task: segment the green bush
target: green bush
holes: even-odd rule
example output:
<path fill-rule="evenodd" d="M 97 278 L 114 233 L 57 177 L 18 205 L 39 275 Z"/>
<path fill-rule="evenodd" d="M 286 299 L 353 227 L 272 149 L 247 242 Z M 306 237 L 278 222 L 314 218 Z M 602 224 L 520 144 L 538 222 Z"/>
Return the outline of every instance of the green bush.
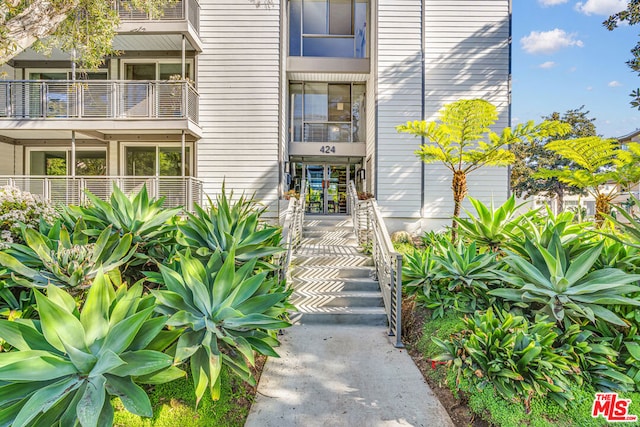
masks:
<path fill-rule="evenodd" d="M 464 320 L 464 329 L 447 340 L 432 338 L 443 352 L 435 359 L 443 361 L 450 361 L 462 377 L 472 378 L 478 389 L 492 385 L 503 398 L 512 401 L 520 400 L 528 407 L 532 396 L 543 396 L 547 395 L 562 405 L 573 398 L 567 379 L 577 372 L 577 365 L 553 347 L 558 334 L 554 330 L 554 323 L 539 319 L 533 324 L 529 324 L 526 318 L 505 312 L 495 316 L 492 307 L 485 314 L 478 312 Z"/>

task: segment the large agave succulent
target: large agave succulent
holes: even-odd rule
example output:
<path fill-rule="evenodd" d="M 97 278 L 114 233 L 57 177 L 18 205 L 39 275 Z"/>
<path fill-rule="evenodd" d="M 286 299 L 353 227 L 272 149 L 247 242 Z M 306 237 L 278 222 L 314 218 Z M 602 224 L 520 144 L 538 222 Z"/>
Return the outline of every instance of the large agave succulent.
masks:
<path fill-rule="evenodd" d="M 107 276 L 100 271 L 89 290 L 84 305 L 78 310 L 73 296 L 51 284 L 47 288 L 47 297 L 35 289 L 40 321 L 16 321 L 0 320 L 0 335 L 16 350 L 0 354 L 0 425 L 17 427 L 32 426 L 53 426 L 112 427 L 114 412 L 110 402 L 111 396 L 119 397 L 127 410 L 138 415 L 150 417 L 153 411 L 147 394 L 137 383 L 161 383 L 183 376 L 184 372 L 173 366 L 173 357 L 160 351 L 175 341 L 181 330 L 163 331 L 167 317 L 153 317 L 154 306 L 152 298 L 143 298 L 141 283 L 128 288 L 123 284 L 116 292 Z"/>
<path fill-rule="evenodd" d="M 155 280 L 164 283 L 166 290 L 152 290 L 159 306 L 157 311 L 170 316 L 168 325 L 186 329 L 178 341 L 175 356 L 175 364 L 189 360 L 194 381 L 197 400 L 201 399 L 208 387 L 213 400 L 218 399 L 220 394 L 220 371 L 223 364 L 227 365 L 242 378 L 250 383 L 255 384 L 250 368 L 254 363 L 254 351 L 270 356 L 278 357 L 273 347 L 279 344 L 275 336 L 277 330 L 291 325 L 283 319 L 288 306 L 286 302 L 290 292 L 283 290 L 280 282 L 273 278 L 267 278 L 267 272 L 254 273 L 256 258 L 236 269 L 235 255 L 232 249 L 223 263 L 221 251 L 217 250 L 205 265 L 188 252 L 179 255 L 178 260 L 172 268 L 160 265 L 160 273 L 147 273 Z"/>
<path fill-rule="evenodd" d="M 46 235 L 29 228 L 22 229 L 26 245 L 14 244 L 5 251 L 0 251 L 0 263 L 4 268 L 4 275 L 9 286 L 14 285 L 43 288 L 51 284 L 61 287 L 68 287 L 80 290 L 87 288 L 100 270 L 107 272 L 115 269 L 128 261 L 135 252 L 136 246 L 132 244 L 132 237 L 129 233 L 121 237 L 112 233 L 111 228 L 107 227 L 99 235 L 95 243 L 89 243 L 82 221 L 77 224 L 71 235 L 59 221 L 50 229 Z"/>

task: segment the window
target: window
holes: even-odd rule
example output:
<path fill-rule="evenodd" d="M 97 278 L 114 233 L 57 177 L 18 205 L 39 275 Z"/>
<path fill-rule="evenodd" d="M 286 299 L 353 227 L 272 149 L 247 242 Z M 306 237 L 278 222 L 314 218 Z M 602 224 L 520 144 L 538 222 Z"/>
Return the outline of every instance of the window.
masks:
<path fill-rule="evenodd" d="M 126 80 L 169 80 L 171 76 L 182 76 L 182 65 L 178 62 L 163 63 L 153 62 L 136 63 L 126 63 L 124 67 L 124 75 Z M 191 64 L 188 62 L 185 66 L 185 73 L 188 78 L 192 78 L 191 73 Z"/>
<path fill-rule="evenodd" d="M 368 6 L 367 0 L 291 0 L 289 12 L 289 33 L 290 37 L 289 56 L 338 57 L 363 58 L 367 57 L 367 28 Z"/>
<path fill-rule="evenodd" d="M 290 137 L 292 142 L 365 142 L 365 84 L 319 83 L 294 83 L 290 84 L 291 112 Z"/>
<path fill-rule="evenodd" d="M 54 150 L 42 150 L 34 149 L 30 151 L 29 159 L 30 175 L 58 176 L 73 175 L 70 167 L 72 156 L 72 151 L 63 149 Z M 106 151 L 97 149 L 93 150 L 82 149 L 76 150 L 75 159 L 76 168 L 75 173 L 78 176 L 102 176 L 106 175 Z"/>
<path fill-rule="evenodd" d="M 182 176 L 181 151 L 181 146 L 127 146 L 125 149 L 125 168 L 127 176 Z M 186 154 L 185 175 L 190 176 L 190 147 L 186 147 Z"/>

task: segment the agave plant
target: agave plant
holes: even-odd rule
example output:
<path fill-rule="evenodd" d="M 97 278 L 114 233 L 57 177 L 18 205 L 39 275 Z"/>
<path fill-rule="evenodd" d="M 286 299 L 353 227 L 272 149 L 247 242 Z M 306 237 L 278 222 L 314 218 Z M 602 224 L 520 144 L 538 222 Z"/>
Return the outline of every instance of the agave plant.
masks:
<path fill-rule="evenodd" d="M 89 286 L 100 270 L 107 272 L 115 269 L 128 261 L 135 254 L 136 246 L 132 244 L 132 234 L 121 236 L 111 233 L 111 227 L 105 228 L 99 235 L 95 243 L 89 243 L 84 227 L 84 222 L 79 221 L 71 234 L 67 231 L 66 227 L 58 221 L 49 231 L 47 236 L 29 228 L 24 228 L 22 232 L 27 245 L 13 244 L 5 251 L 0 251 L 0 263 L 6 270 L 7 284 L 28 287 L 45 287 L 49 284 L 81 290 Z"/>
<path fill-rule="evenodd" d="M 159 312 L 171 316 L 167 325 L 186 329 L 178 341 L 175 353 L 175 363 L 181 363 L 189 359 L 198 403 L 208 388 L 213 399 L 218 399 L 220 395 L 220 371 L 223 364 L 227 365 L 242 378 L 251 384 L 255 384 L 250 368 L 254 363 L 254 350 L 265 355 L 277 357 L 273 347 L 279 344 L 274 334 L 280 329 L 291 325 L 283 319 L 288 308 L 286 301 L 291 292 L 281 290 L 281 284 L 274 278 L 267 279 L 267 272 L 254 273 L 256 259 L 250 260 L 236 270 L 233 248 L 224 261 L 220 250 L 215 251 L 205 265 L 188 251 L 179 255 L 173 267 L 160 266 L 160 273 L 147 273 L 150 277 L 163 283 L 167 290 L 152 290 L 157 302 Z"/>
<path fill-rule="evenodd" d="M 579 371 L 576 363 L 553 347 L 557 337 L 553 322 L 546 322 L 543 317 L 531 325 L 524 317 L 505 312 L 494 315 L 493 309 L 489 308 L 485 313 L 478 312 L 464 320 L 464 330 L 445 341 L 432 337 L 433 342 L 444 351 L 434 359 L 450 362 L 459 369 L 459 375 L 465 375 L 473 378 L 480 387 L 490 384 L 494 386 L 498 393 L 509 400 L 521 399 L 527 407 L 533 395 L 543 396 L 547 395 L 562 405 L 573 398 L 566 377 Z"/>
<path fill-rule="evenodd" d="M 173 366 L 173 357 L 160 351 L 174 341 L 180 331 L 162 332 L 167 317 L 153 317 L 153 299 L 142 297 L 142 284 L 137 284 L 128 289 L 123 284 L 116 292 L 107 276 L 101 273 L 96 276 L 83 306 L 78 310 L 74 298 L 63 290 L 51 285 L 47 286 L 47 297 L 35 289 L 40 321 L 14 321 L 0 320 L 0 335 L 16 349 L 0 355 L 0 425 L 25 426 L 74 426 L 79 424 L 85 427 L 112 426 L 114 413 L 109 396 L 119 397 L 127 410 L 135 414 L 148 417 L 152 416 L 152 408 L 146 392 L 137 383 L 155 384 L 169 381 L 184 375 L 183 371 Z"/>
<path fill-rule="evenodd" d="M 110 227 L 111 232 L 120 236 L 131 235 L 132 243 L 137 246 L 137 252 L 129 264 L 133 266 L 138 266 L 146 263 L 150 260 L 163 262 L 172 255 L 176 227 L 173 221 L 180 211 L 180 208 L 163 208 L 164 197 L 157 199 L 150 199 L 145 184 L 138 193 L 131 197 L 124 194 L 115 184 L 110 199 L 106 202 L 87 191 L 87 196 L 92 203 L 88 206 L 68 206 L 63 214 L 68 224 L 74 224 L 80 221 L 86 222 L 88 228 L 85 233 L 95 238 L 105 228 Z"/>
<path fill-rule="evenodd" d="M 461 243 L 456 246 L 447 242 L 448 247 L 444 254 L 435 256 L 434 259 L 438 266 L 438 270 L 437 279 L 441 279 L 447 282 L 447 286 L 450 291 L 457 290 L 479 288 L 486 291 L 488 288 L 487 284 L 492 281 L 496 280 L 496 276 L 491 270 L 497 263 L 495 254 L 478 252 L 475 241 L 466 247 Z"/>
<path fill-rule="evenodd" d="M 412 253 L 405 253 L 402 268 L 402 279 L 404 292 L 409 295 L 413 295 L 421 290 L 425 293 L 429 293 L 431 285 L 436 277 L 438 270 L 438 265 L 435 261 L 432 248 L 428 248 L 424 250 L 414 249 Z"/>
<path fill-rule="evenodd" d="M 562 324 L 566 317 L 577 321 L 581 318 L 586 318 L 593 322 L 598 318 L 620 326 L 628 325 L 604 305 L 613 304 L 640 306 L 640 301 L 624 295 L 640 292 L 640 287 L 630 284 L 640 281 L 640 275 L 628 274 L 616 268 L 608 268 L 591 271 L 602 251 L 602 242 L 574 258 L 570 256 L 568 249 L 562 246 L 558 234 L 554 233 L 548 248 L 537 246 L 527 238 L 524 246 L 530 261 L 512 253 L 503 260 L 508 266 L 507 271 L 495 270 L 496 274 L 512 287 L 491 290 L 488 294 L 512 301 L 519 301 L 542 306 L 541 311 Z"/>
<path fill-rule="evenodd" d="M 531 210 L 517 216 L 517 210 L 522 205 L 516 205 L 515 197 L 511 196 L 505 203 L 497 208 L 494 208 L 493 203 L 488 207 L 478 200 L 470 197 L 468 198 L 476 210 L 478 217 L 474 216 L 471 212 L 467 211 L 469 219 L 459 218 L 453 218 L 458 224 L 460 234 L 481 245 L 488 247 L 492 252 L 496 252 L 510 239 L 520 231 L 519 225 L 526 219 L 535 216 L 538 210 Z"/>
<path fill-rule="evenodd" d="M 236 261 L 243 263 L 256 258 L 262 259 L 261 266 L 268 266 L 264 261 L 269 257 L 285 250 L 279 246 L 281 238 L 281 229 L 260 222 L 260 216 L 264 213 L 264 208 L 260 208 L 253 199 L 242 196 L 233 202 L 233 191 L 228 196 L 223 186 L 222 192 L 218 195 L 214 205 L 209 199 L 209 208 L 206 210 L 196 204 L 195 214 L 188 214 L 188 219 L 185 223 L 178 225 L 179 233 L 177 240 L 181 244 L 196 250 L 198 254 L 205 257 L 219 249 L 225 258 L 233 249 Z"/>

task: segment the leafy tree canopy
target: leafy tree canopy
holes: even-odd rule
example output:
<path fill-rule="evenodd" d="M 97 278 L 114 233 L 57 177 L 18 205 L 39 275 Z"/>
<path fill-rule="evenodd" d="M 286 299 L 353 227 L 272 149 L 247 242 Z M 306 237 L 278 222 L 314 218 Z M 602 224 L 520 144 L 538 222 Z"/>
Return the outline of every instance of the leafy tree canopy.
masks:
<path fill-rule="evenodd" d="M 70 54 L 77 64 L 85 68 L 94 69 L 101 65 L 105 56 L 118 53 L 113 49 L 112 41 L 120 21 L 112 1 L 80 0 L 0 0 L 0 64 L 5 63 L 26 49 L 33 46 L 37 50 L 47 52 L 56 47 Z M 165 5 L 177 2 L 177 0 L 128 0 L 126 4 L 135 9 L 144 10 L 157 16 Z"/>
<path fill-rule="evenodd" d="M 610 31 L 615 29 L 622 23 L 626 23 L 630 25 L 637 25 L 640 21 L 640 0 L 632 0 L 627 3 L 627 8 L 611 16 L 602 24 Z M 631 51 L 633 58 L 626 62 L 629 67 L 640 75 L 640 42 L 637 42 L 635 46 Z M 629 103 L 635 108 L 640 109 L 640 88 L 639 88 L 632 91 L 630 95 L 633 100 Z"/>
<path fill-rule="evenodd" d="M 584 190 L 561 181 L 556 177 L 540 178 L 533 175 L 540 170 L 575 170 L 573 162 L 544 147 L 546 143 L 559 139 L 558 135 L 544 138 L 537 138 L 529 144 L 515 144 L 511 149 L 516 158 L 511 171 L 511 181 L 512 189 L 518 197 L 528 197 L 538 195 L 557 199 L 559 203 L 559 210 L 563 209 L 563 199 L 566 194 L 582 194 Z M 567 139 L 596 136 L 595 119 L 589 117 L 589 111 L 585 111 L 583 106 L 569 110 L 563 114 L 556 112 L 542 118 L 548 121 L 557 121 L 570 125 L 570 132 L 562 137 Z"/>

